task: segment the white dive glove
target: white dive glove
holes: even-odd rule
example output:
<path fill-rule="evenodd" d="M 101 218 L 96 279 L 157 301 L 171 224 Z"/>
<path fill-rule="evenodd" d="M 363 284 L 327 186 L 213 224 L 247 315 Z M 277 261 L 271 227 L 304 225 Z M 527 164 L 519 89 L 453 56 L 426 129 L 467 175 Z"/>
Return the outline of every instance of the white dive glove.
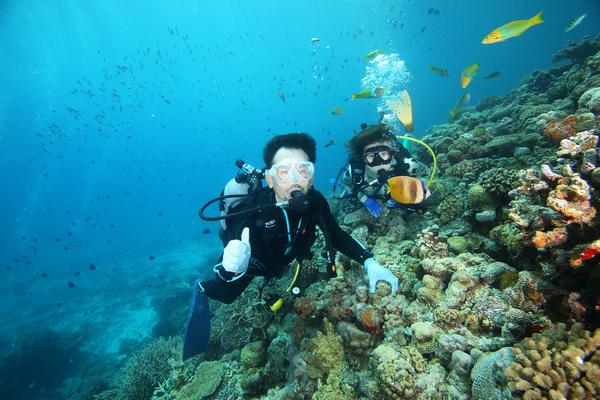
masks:
<path fill-rule="evenodd" d="M 392 294 L 396 293 L 398 289 L 398 278 L 390 271 L 377 262 L 374 257 L 365 260 L 364 266 L 367 271 L 368 278 L 369 280 L 370 290 L 373 294 L 376 290 L 376 286 L 377 282 L 381 280 L 391 284 Z"/>
<path fill-rule="evenodd" d="M 222 267 L 228 272 L 238 275 L 243 273 L 247 270 L 251 253 L 251 249 L 249 239 L 249 228 L 245 227 L 242 231 L 240 240 L 235 239 L 228 242 L 223 252 Z"/>

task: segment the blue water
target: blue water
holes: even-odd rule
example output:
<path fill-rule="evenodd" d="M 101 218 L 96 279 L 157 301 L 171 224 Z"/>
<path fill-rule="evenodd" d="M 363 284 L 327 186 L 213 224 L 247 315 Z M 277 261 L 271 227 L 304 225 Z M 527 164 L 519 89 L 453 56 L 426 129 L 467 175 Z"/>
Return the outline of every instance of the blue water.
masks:
<path fill-rule="evenodd" d="M 84 329 L 87 317 L 107 303 L 134 302 L 158 286 L 191 284 L 190 277 L 220 252 L 214 225 L 197 219 L 199 205 L 218 194 L 225 182 L 237 172 L 233 164 L 238 157 L 262 167 L 261 146 L 274 134 L 306 130 L 319 142 L 316 187 L 327 193 L 329 180 L 345 161 L 344 143 L 362 123 L 378 121 L 378 99 L 349 101 L 351 93 L 358 92 L 367 65 L 362 56 L 375 49 L 397 54 L 405 63 L 411 79 L 405 84 L 413 99 L 416 136 L 422 136 L 430 126 L 448 121 L 448 112 L 463 92 L 459 84 L 460 71 L 475 61 L 481 66 L 479 77 L 468 88 L 473 105 L 487 95 L 501 95 L 514 88 L 525 74 L 551 65 L 550 56 L 570 41 L 598 33 L 600 4 L 594 0 L 552 1 L 425 1 L 177 1 L 3 1 L 0 5 L 0 178 L 0 257 L 2 302 L 0 312 L 7 327 L 0 342 L 4 355 L 14 346 L 21 330 L 42 325 L 61 330 Z M 139 317 L 141 330 L 123 333 L 129 324 L 113 324 L 109 314 L 87 331 L 90 343 L 120 344 L 99 337 L 148 337 L 152 315 Z M 529 18 L 542 9 L 545 22 L 508 42 L 482 46 L 481 39 L 494 28 L 514 19 Z M 565 23 L 584 12 L 588 16 L 575 30 L 564 34 Z M 430 64 L 448 69 L 450 78 L 443 78 L 428 70 Z M 499 69 L 500 77 L 486 81 L 480 78 Z M 341 116 L 329 114 L 336 105 L 345 109 Z M 323 147 L 331 139 L 335 145 Z"/>

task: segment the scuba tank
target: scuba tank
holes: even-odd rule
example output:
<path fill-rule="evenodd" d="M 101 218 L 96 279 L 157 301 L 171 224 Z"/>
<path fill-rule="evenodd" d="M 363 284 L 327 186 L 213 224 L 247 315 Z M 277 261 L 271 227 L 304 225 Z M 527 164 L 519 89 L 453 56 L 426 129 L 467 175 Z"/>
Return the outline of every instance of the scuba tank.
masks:
<path fill-rule="evenodd" d="M 262 188 L 262 180 L 264 177 L 264 170 L 256 168 L 240 159 L 237 159 L 235 163 L 239 170 L 235 177 L 228 181 L 221 193 L 222 199 L 220 200 L 219 207 L 220 212 L 223 217 L 220 221 L 220 227 L 222 231 L 226 230 L 226 218 L 231 208 L 236 206 L 245 196 Z"/>

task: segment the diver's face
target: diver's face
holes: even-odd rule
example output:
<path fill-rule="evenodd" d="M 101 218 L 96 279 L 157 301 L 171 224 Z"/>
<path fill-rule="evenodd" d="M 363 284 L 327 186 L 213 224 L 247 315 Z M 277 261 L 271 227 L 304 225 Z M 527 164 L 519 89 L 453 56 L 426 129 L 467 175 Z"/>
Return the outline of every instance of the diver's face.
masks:
<path fill-rule="evenodd" d="M 380 170 L 386 171 L 390 171 L 393 167 L 392 163 L 394 154 L 393 146 L 391 141 L 386 140 L 384 141 L 380 141 L 374 142 L 366 146 L 363 151 L 363 160 L 365 164 L 366 173 L 372 176 L 377 176 Z"/>
<path fill-rule="evenodd" d="M 278 201 L 290 200 L 292 192 L 299 190 L 306 194 L 314 182 L 314 165 L 310 162 L 307 154 L 302 149 L 280 148 L 275 154 L 272 161 L 272 165 L 265 177 L 268 185 L 275 192 Z"/>

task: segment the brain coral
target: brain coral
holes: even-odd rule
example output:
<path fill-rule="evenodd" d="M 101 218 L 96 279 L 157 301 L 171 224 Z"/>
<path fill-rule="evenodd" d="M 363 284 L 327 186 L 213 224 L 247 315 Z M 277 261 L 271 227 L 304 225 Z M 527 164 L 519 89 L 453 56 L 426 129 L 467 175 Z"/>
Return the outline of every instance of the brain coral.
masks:
<path fill-rule="evenodd" d="M 479 357 L 471 372 L 472 386 L 472 399 L 477 400 L 502 399 L 507 398 L 504 383 L 505 379 L 502 370 L 512 362 L 512 355 L 511 348 L 504 348 L 492 353 L 486 353 Z"/>

